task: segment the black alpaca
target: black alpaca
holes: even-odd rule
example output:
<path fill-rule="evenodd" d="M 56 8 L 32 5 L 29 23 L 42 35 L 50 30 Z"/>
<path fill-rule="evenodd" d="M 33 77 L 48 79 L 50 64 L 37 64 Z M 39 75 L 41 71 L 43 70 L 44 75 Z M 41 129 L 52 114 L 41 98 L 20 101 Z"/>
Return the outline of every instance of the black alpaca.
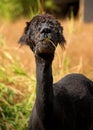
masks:
<path fill-rule="evenodd" d="M 29 126 L 28 130 L 93 130 L 93 82 L 84 76 L 80 74 L 72 74 L 68 75 L 60 80 L 60 81 L 54 84 L 53 85 L 52 68 L 52 62 L 54 57 L 54 53 L 58 43 L 63 47 L 64 47 L 65 40 L 63 36 L 63 28 L 62 28 L 57 20 L 51 16 L 47 14 L 42 14 L 44 15 L 39 15 L 35 17 L 29 22 L 27 22 L 27 25 L 22 36 L 19 41 L 21 44 L 25 43 L 30 46 L 31 50 L 34 52 L 36 63 L 36 77 L 37 81 L 36 90 L 36 99 L 35 104 L 32 111 L 31 117 L 29 122 Z"/>

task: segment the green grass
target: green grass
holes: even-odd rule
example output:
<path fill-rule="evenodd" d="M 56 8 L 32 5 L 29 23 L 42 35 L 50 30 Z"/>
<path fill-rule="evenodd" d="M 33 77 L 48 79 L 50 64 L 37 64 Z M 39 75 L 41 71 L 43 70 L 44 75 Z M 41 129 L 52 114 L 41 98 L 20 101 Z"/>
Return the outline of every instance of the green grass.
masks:
<path fill-rule="evenodd" d="M 31 101 L 30 103 L 27 103 L 30 97 L 28 94 L 21 102 L 14 102 L 14 97 L 17 95 L 17 96 L 19 96 L 19 93 L 18 95 L 17 94 L 17 92 L 15 92 L 6 86 L 5 84 L 1 83 L 0 84 L 0 92 L 1 90 L 0 97 L 0 128 L 3 130 L 25 130 L 27 128 L 27 124 L 30 113 L 31 111 L 32 105 Z"/>
<path fill-rule="evenodd" d="M 27 128 L 29 118 L 31 113 L 32 107 L 34 103 L 35 97 L 35 78 L 32 77 L 34 77 L 32 73 L 32 76 L 28 76 L 27 72 L 25 70 L 19 63 L 16 59 L 14 59 L 12 55 L 7 51 L 6 52 L 7 45 L 3 46 L 3 40 L 5 44 L 5 42 L 3 38 L 0 38 L 0 130 L 26 130 Z"/>
<path fill-rule="evenodd" d="M 54 0 L 45 0 L 47 1 L 41 0 L 24 0 L 24 3 L 23 0 L 0 0 L 0 18 L 5 20 L 8 21 L 12 21 L 22 17 L 27 17 L 25 18 L 29 17 L 31 18 L 37 14 L 42 13 L 44 12 L 45 8 L 48 10 L 52 10 L 52 11 L 56 10 L 60 10 L 59 7 L 58 7 L 54 4 Z"/>

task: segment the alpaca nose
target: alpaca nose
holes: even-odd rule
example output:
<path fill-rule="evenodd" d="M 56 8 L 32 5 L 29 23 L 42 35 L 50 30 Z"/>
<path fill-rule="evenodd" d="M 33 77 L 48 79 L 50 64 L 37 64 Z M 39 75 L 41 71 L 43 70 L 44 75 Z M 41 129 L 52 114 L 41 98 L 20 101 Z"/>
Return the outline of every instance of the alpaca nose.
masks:
<path fill-rule="evenodd" d="M 41 35 L 40 33 L 40 41 L 42 41 L 46 39 L 46 38 L 50 38 L 49 37 L 46 33 L 42 33 Z"/>
<path fill-rule="evenodd" d="M 49 28 L 43 28 L 40 32 L 40 40 L 43 40 L 47 38 L 51 39 L 51 29 Z"/>
<path fill-rule="evenodd" d="M 42 33 L 46 34 L 51 33 L 51 29 L 49 28 L 45 28 L 41 30 L 40 33 Z"/>

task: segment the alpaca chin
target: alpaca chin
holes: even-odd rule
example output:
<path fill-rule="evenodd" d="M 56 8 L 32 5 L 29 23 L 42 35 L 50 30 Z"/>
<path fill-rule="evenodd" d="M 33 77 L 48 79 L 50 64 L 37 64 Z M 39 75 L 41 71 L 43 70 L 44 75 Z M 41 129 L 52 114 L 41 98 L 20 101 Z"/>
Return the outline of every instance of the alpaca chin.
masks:
<path fill-rule="evenodd" d="M 50 55 L 54 54 L 55 48 L 50 42 L 46 42 L 42 41 L 44 42 L 40 41 L 42 42 L 37 43 L 35 49 L 35 54 L 41 55 L 42 54 L 46 55 Z"/>

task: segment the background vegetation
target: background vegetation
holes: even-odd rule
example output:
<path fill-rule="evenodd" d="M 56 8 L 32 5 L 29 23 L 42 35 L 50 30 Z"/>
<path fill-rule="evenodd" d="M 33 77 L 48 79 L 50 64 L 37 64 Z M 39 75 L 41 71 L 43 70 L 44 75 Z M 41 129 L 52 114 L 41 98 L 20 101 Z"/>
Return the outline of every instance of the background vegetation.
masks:
<path fill-rule="evenodd" d="M 35 78 L 32 78 L 35 76 L 30 77 L 16 59 L 7 51 L 8 47 L 6 44 L 5 40 L 1 37 L 0 38 L 0 130 L 26 130 L 27 128 L 27 126 L 28 118 L 31 112 L 31 108 L 32 108 L 35 97 Z M 24 87 L 28 87 L 29 88 L 25 91 Z M 6 64 L 7 62 L 7 66 Z M 23 92 L 22 90 L 23 88 Z"/>
<path fill-rule="evenodd" d="M 34 11 L 34 13 L 38 13 L 38 9 L 41 8 L 41 2 L 44 0 L 38 1 L 40 0 L 23 0 L 25 1 L 21 0 L 0 0 L 0 18 L 6 19 L 9 20 L 13 20 L 18 19 L 18 18 L 23 16 L 27 17 L 31 16 L 32 11 Z M 56 7 L 53 3 L 53 0 L 46 0 L 45 3 L 45 7 L 47 8 L 56 9 Z"/>

